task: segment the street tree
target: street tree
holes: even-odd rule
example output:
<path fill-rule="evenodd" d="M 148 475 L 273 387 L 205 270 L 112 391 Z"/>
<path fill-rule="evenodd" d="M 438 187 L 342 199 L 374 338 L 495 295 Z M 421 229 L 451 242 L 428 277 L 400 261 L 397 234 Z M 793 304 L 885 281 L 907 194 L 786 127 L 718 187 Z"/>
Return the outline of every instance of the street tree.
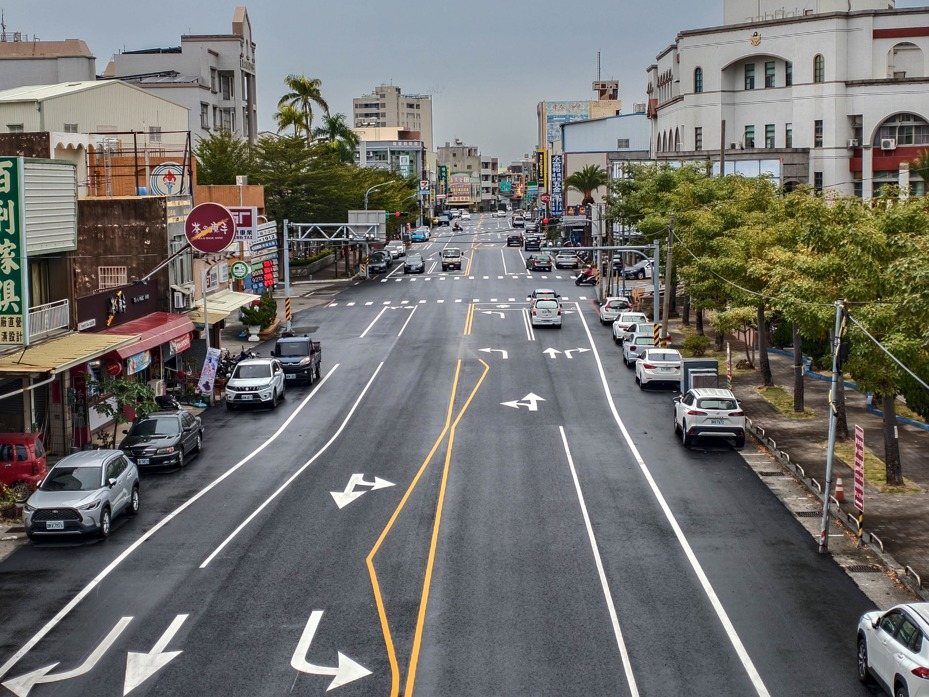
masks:
<path fill-rule="evenodd" d="M 197 182 L 202 185 L 227 185 L 234 184 L 236 175 L 248 174 L 252 167 L 252 156 L 248 142 L 236 136 L 228 130 L 213 131 L 207 138 L 199 138 L 195 152 L 197 163 Z"/>

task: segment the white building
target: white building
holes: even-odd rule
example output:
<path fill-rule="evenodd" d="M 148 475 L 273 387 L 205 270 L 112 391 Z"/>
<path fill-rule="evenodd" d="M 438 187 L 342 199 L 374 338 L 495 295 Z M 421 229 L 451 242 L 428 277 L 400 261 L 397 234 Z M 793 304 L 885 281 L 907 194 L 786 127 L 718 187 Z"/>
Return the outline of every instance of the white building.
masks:
<path fill-rule="evenodd" d="M 257 115 L 255 45 L 250 21 L 245 6 L 234 9 L 231 34 L 183 35 L 179 47 L 147 49 L 123 52 L 114 56 L 104 72 L 104 78 L 118 78 L 189 108 L 189 129 L 195 142 L 215 131 L 226 130 L 253 143 L 257 137 Z"/>
<path fill-rule="evenodd" d="M 5 32 L 0 32 L 0 90 L 4 90 L 27 85 L 42 85 L 78 81 L 88 81 L 96 79 L 96 67 L 95 58 L 83 40 L 75 39 L 68 39 L 60 41 L 41 41 L 24 35 L 18 32 Z"/>
<path fill-rule="evenodd" d="M 803 0 L 790 11 L 772 0 L 725 0 L 725 22 L 722 26 L 682 31 L 647 70 L 652 152 L 657 158 L 675 160 L 714 160 L 718 163 L 721 144 L 725 148 L 726 170 L 747 173 L 773 171 L 787 187 L 802 182 L 837 193 L 870 198 L 881 184 L 898 182 L 899 167 L 929 145 L 929 8 L 895 9 L 893 0 Z M 923 183 L 913 178 L 913 188 L 922 191 Z"/>
<path fill-rule="evenodd" d="M 481 175 L 480 173 L 481 184 L 480 209 L 483 211 L 493 211 L 497 209 L 499 198 L 499 162 L 497 157 L 481 157 Z"/>
<path fill-rule="evenodd" d="M 380 85 L 374 89 L 373 93 L 353 99 L 353 123 L 355 128 L 394 127 L 409 131 L 419 132 L 427 151 L 431 151 L 433 146 L 432 107 L 432 98 L 428 95 L 407 95 L 402 93 L 399 87 L 391 85 Z"/>

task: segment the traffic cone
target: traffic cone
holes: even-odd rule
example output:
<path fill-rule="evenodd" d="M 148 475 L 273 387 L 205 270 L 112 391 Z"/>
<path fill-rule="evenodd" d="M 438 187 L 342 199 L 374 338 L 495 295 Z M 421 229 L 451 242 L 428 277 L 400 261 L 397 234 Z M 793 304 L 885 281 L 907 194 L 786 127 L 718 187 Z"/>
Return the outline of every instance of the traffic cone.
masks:
<path fill-rule="evenodd" d="M 844 487 L 843 482 L 841 477 L 837 477 L 835 491 L 835 499 L 840 503 L 844 503 L 845 499 L 844 494 Z"/>

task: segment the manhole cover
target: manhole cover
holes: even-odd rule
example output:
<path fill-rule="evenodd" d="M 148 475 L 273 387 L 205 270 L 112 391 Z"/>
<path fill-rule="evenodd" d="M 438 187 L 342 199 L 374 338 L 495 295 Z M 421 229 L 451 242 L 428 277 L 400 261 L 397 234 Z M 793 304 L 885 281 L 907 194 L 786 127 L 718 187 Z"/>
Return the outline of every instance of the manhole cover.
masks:
<path fill-rule="evenodd" d="M 819 511 L 798 511 L 794 513 L 799 517 L 804 518 L 812 518 L 819 517 L 823 514 Z"/>
<path fill-rule="evenodd" d="M 778 470 L 779 471 L 758 471 L 757 474 L 762 477 L 772 477 L 785 476 L 783 472 Z"/>
<path fill-rule="evenodd" d="M 876 565 L 862 564 L 854 564 L 843 567 L 846 571 L 854 573 L 878 573 L 882 571 L 881 567 Z"/>

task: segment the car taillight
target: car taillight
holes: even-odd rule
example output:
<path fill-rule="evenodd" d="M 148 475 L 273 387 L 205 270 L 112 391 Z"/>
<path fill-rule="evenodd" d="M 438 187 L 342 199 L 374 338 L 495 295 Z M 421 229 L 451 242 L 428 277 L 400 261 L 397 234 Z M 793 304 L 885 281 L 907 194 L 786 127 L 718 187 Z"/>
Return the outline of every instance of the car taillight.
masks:
<path fill-rule="evenodd" d="M 744 416 L 744 412 L 740 410 L 729 412 L 728 416 L 732 416 L 739 417 Z"/>
<path fill-rule="evenodd" d="M 702 411 L 698 410 L 689 410 L 685 413 L 688 415 L 694 416 L 699 415 L 706 416 L 707 412 Z"/>
<path fill-rule="evenodd" d="M 637 348 L 634 346 L 630 346 L 630 351 L 631 353 L 635 353 L 637 352 Z"/>
<path fill-rule="evenodd" d="M 919 666 L 915 668 L 910 672 L 914 675 L 923 679 L 929 679 L 929 668 Z"/>
<path fill-rule="evenodd" d="M 656 366 L 652 364 L 648 363 L 643 363 L 643 367 L 644 369 L 648 369 L 650 370 L 655 369 Z"/>
<path fill-rule="evenodd" d="M 533 309 L 531 312 L 531 313 L 533 316 L 537 315 L 537 310 Z"/>

